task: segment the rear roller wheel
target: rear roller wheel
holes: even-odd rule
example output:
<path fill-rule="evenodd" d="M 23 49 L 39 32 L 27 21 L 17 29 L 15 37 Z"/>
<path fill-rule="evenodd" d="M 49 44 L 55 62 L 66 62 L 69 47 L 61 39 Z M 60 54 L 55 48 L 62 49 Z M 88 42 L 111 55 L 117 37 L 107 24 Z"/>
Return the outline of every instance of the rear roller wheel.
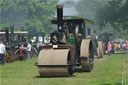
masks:
<path fill-rule="evenodd" d="M 91 72 L 93 68 L 94 61 L 94 57 L 93 46 L 92 41 L 89 39 L 85 39 L 87 40 L 82 40 L 81 47 L 81 53 L 80 51 L 81 55 L 80 53 L 81 57 L 81 62 L 82 70 L 87 72 Z"/>

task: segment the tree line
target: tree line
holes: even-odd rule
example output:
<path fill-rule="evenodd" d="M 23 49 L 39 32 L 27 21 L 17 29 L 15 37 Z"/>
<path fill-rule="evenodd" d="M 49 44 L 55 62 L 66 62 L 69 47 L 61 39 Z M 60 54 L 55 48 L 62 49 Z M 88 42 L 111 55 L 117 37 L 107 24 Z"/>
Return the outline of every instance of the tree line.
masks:
<path fill-rule="evenodd" d="M 56 14 L 56 6 L 59 0 L 0 0 L 0 29 L 3 29 L 8 26 L 13 25 L 15 26 L 16 30 L 22 29 L 26 29 L 27 30 L 32 34 L 33 34 L 36 32 L 44 32 L 47 34 L 49 34 L 52 30 L 51 31 L 50 19 L 52 19 Z M 105 31 L 112 32 L 117 37 L 123 38 L 126 35 L 128 35 L 127 31 L 128 31 L 127 26 L 128 28 L 128 14 L 127 16 L 128 10 L 127 11 L 128 5 L 128 0 L 78 0 L 77 2 L 73 3 L 72 2 L 74 1 L 70 0 L 65 0 L 64 4 L 68 5 L 73 5 L 77 12 L 78 12 L 78 16 L 80 16 L 91 19 L 92 20 L 96 23 L 96 26 L 98 23 L 98 29 L 103 31 L 104 33 Z"/>
<path fill-rule="evenodd" d="M 51 30 L 50 19 L 51 19 L 55 16 L 56 10 L 56 8 L 57 0 L 0 0 L 0 29 L 4 29 L 5 27 L 9 27 L 11 25 L 15 26 L 15 30 L 19 30 L 23 29 L 24 30 L 28 30 L 30 34 L 35 34 L 37 32 L 46 32 L 47 34 L 51 31 L 50 28 Z"/>
<path fill-rule="evenodd" d="M 128 35 L 127 37 L 128 33 L 128 28 L 127 30 L 128 24 L 128 14 L 127 16 L 128 10 L 127 11 L 128 5 L 128 0 L 112 0 L 107 2 L 109 3 L 102 9 L 99 10 L 102 10 L 100 15 L 105 17 L 101 18 L 103 19 L 100 19 L 101 25 L 102 27 L 106 25 L 106 24 L 110 24 L 111 25 L 111 29 L 113 29 L 113 34 L 114 34 L 116 38 L 120 38 L 128 40 Z"/>

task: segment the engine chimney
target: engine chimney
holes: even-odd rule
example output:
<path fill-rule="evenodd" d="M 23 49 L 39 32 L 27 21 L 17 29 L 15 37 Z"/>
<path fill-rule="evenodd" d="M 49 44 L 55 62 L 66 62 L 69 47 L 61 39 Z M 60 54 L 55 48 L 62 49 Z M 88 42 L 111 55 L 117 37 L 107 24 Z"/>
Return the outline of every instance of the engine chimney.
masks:
<path fill-rule="evenodd" d="M 6 41 L 6 43 L 10 44 L 9 43 L 9 28 L 7 26 L 5 29 Z"/>
<path fill-rule="evenodd" d="M 57 18 L 58 30 L 59 32 L 63 32 L 63 6 L 59 5 L 55 7 L 57 8 Z"/>
<path fill-rule="evenodd" d="M 13 44 L 14 38 L 14 25 L 12 25 L 10 26 L 11 38 L 11 44 Z"/>

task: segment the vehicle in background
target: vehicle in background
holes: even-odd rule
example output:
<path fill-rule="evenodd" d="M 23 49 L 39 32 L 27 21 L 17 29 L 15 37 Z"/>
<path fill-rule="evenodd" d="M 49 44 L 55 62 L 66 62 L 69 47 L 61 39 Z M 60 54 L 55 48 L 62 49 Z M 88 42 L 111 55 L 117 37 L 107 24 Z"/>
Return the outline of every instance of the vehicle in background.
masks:
<path fill-rule="evenodd" d="M 99 39 L 102 40 L 103 44 L 104 54 L 107 54 L 108 53 L 108 49 L 107 48 L 108 42 L 112 42 L 110 43 L 113 44 L 113 36 L 114 38 L 113 33 L 108 32 L 110 33 L 106 32 L 105 33 L 101 33 L 99 36 Z M 114 53 L 114 46 L 112 44 L 112 53 Z"/>
<path fill-rule="evenodd" d="M 28 31 L 16 31 L 18 32 L 14 31 L 14 26 L 10 26 L 10 28 L 6 28 L 4 30 L 0 30 L 0 36 L 2 37 L 0 37 L 3 41 L 6 47 L 6 52 L 7 50 L 6 54 L 7 53 L 5 58 L 5 62 L 10 63 L 16 60 L 26 60 L 27 59 L 27 55 L 26 50 L 21 48 L 21 46 L 23 43 L 27 43 L 28 39 L 28 35 L 29 35 Z M 34 53 L 35 52 L 36 52 L 34 48 L 32 46 L 31 57 L 32 57 Z M 10 32 L 9 30 L 10 29 Z"/>

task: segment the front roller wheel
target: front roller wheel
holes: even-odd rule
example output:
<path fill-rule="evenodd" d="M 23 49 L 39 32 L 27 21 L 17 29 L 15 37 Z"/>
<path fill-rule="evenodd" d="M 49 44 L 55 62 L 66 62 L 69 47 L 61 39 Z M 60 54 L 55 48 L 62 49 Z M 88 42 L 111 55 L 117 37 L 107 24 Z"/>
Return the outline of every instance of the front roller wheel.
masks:
<path fill-rule="evenodd" d="M 70 53 L 69 49 L 43 49 L 42 51 L 41 49 L 38 59 L 38 64 L 37 64 L 39 71 L 40 76 L 43 77 L 66 77 L 71 76 L 73 75 L 73 71 L 71 63 Z"/>
<path fill-rule="evenodd" d="M 82 70 L 87 72 L 91 72 L 93 68 L 94 62 L 94 57 L 93 44 L 91 40 L 89 39 L 84 39 L 86 40 L 82 40 L 80 54 L 81 58 L 81 62 Z"/>

